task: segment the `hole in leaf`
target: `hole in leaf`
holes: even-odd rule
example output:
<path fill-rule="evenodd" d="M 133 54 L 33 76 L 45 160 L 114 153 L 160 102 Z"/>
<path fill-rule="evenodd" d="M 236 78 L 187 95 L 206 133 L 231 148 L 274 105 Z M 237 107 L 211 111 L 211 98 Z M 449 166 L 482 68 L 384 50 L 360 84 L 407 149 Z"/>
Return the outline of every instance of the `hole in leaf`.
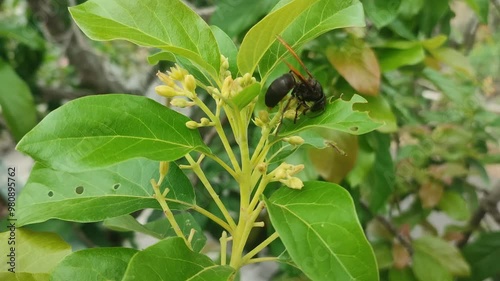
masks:
<path fill-rule="evenodd" d="M 78 186 L 77 188 L 76 186 L 75 192 L 78 194 L 82 194 L 84 190 L 84 187 L 82 186 Z"/>
<path fill-rule="evenodd" d="M 113 185 L 113 189 L 116 190 L 121 186 L 119 185 L 121 184 L 117 183 Z"/>
<path fill-rule="evenodd" d="M 53 191 L 49 191 L 48 194 L 49 197 L 53 197 L 54 194 Z"/>
<path fill-rule="evenodd" d="M 352 127 L 349 129 L 354 132 L 358 131 L 360 129 L 356 126 Z"/>

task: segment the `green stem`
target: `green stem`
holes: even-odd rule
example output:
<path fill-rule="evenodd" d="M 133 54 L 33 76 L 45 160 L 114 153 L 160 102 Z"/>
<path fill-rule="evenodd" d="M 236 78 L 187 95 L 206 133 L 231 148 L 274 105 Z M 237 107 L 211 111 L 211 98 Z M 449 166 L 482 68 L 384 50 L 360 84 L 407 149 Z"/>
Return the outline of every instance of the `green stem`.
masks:
<path fill-rule="evenodd" d="M 214 126 L 228 155 L 233 167 L 236 172 L 240 171 L 240 167 L 237 161 L 233 151 L 229 143 L 227 136 L 226 136 L 219 118 L 211 112 L 211 110 L 207 107 L 203 101 L 196 96 L 192 99 L 204 112 L 210 119 L 213 123 L 214 121 Z"/>
<path fill-rule="evenodd" d="M 255 263 L 266 262 L 273 261 L 277 261 L 280 259 L 277 257 L 262 257 L 260 258 L 251 259 L 245 263 L 247 264 L 246 265 Z"/>
<path fill-rule="evenodd" d="M 257 246 L 251 251 L 245 255 L 242 259 L 242 263 L 244 264 L 248 264 L 249 261 L 256 255 L 270 244 L 279 237 L 278 233 L 276 232 L 275 232 Z"/>
<path fill-rule="evenodd" d="M 193 158 L 188 154 L 185 156 L 194 172 L 198 177 L 205 187 L 216 204 L 219 208 L 230 227 L 230 229 L 236 228 L 236 224 L 226 208 L 215 191 L 206 177 L 205 173 L 204 173 L 199 164 L 199 163 L 195 162 Z"/>
<path fill-rule="evenodd" d="M 155 193 L 154 196 L 155 198 L 159 203 L 162 208 L 163 211 L 177 236 L 182 238 L 185 242 L 189 249 L 192 249 L 190 242 L 187 240 L 175 219 L 173 214 L 168 205 L 166 202 L 166 197 L 163 195 L 169 192 L 167 191 L 164 193 L 161 192 L 159 186 L 154 179 L 151 179 L 151 184 L 153 188 Z"/>

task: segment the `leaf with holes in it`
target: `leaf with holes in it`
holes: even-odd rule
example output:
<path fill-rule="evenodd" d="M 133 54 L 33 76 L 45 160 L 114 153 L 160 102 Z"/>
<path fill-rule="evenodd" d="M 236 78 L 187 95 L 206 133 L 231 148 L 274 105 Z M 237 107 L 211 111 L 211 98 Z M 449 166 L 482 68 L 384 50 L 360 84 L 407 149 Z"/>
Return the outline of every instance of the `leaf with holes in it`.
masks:
<path fill-rule="evenodd" d="M 357 217 L 353 201 L 348 192 L 339 185 L 325 182 L 305 182 L 302 190 L 295 190 L 285 187 L 278 189 L 269 199 L 265 199 L 271 221 L 292 259 L 305 274 L 313 280 L 348 280 L 371 281 L 378 280 L 378 271 L 373 251 L 364 234 Z"/>
<path fill-rule="evenodd" d="M 217 79 L 220 65 L 220 54 L 216 40 L 207 23 L 180 0 L 143 0 L 139 1 L 133 0 L 91 0 L 68 9 L 77 24 L 88 37 L 94 40 L 113 40 L 118 39 L 127 40 L 141 46 L 157 48 L 165 51 L 169 51 L 189 59 L 208 72 L 212 78 Z"/>
<path fill-rule="evenodd" d="M 358 95 L 354 95 L 349 102 L 340 98 L 329 104 L 328 104 L 323 112 L 315 113 L 310 112 L 301 116 L 294 125 L 293 120 L 283 120 L 282 130 L 278 133 L 282 136 L 294 135 L 301 131 L 311 128 L 315 128 L 335 130 L 341 131 L 356 135 L 363 134 L 374 130 L 382 126 L 382 124 L 374 122 L 367 113 L 353 110 L 353 105 L 357 103 L 364 103 L 367 101 L 364 98 Z"/>
<path fill-rule="evenodd" d="M 136 254 L 131 260 L 124 277 L 122 281 L 143 280 L 172 281 L 184 281 L 188 280 L 193 281 L 222 280 L 227 280 L 234 273 L 234 269 L 228 266 L 217 265 L 207 256 L 191 251 L 186 245 L 182 238 L 177 237 L 173 238 L 168 238 L 157 243 Z"/>
<path fill-rule="evenodd" d="M 51 275 L 51 281 L 84 280 L 121 280 L 125 272 L 130 260 L 138 251 L 134 249 L 114 247 L 115 248 L 95 248 L 80 250 L 69 255 L 60 263 L 59 263 Z"/>
<path fill-rule="evenodd" d="M 160 210 L 160 206 L 152 196 L 154 193 L 149 180 L 159 178 L 158 162 L 145 159 L 134 159 L 110 167 L 86 172 L 72 173 L 54 170 L 39 163 L 35 165 L 27 182 L 19 197 L 19 208 L 17 215 L 19 225 L 25 225 L 44 221 L 54 218 L 71 221 L 86 222 L 98 221 L 126 214 L 146 208 L 156 208 Z M 174 163 L 170 163 L 170 167 L 167 176 L 161 186 L 161 191 L 167 187 L 171 190 L 167 195 L 168 204 L 173 209 L 187 209 L 186 205 L 177 202 L 184 202 L 188 204 L 195 204 L 195 198 L 194 191 L 189 180 L 185 175 Z"/>
<path fill-rule="evenodd" d="M 143 157 L 154 160 L 163 161 L 171 161 L 176 160 L 193 150 L 197 150 L 206 152 L 210 149 L 204 144 L 198 131 L 187 128 L 185 124 L 190 119 L 150 99 L 144 97 L 121 94 L 111 94 L 107 95 L 90 96 L 74 100 L 53 111 L 46 117 L 18 143 L 17 149 L 31 156 L 39 162 L 56 169 L 66 171 L 79 171 L 108 166 L 132 158 Z"/>

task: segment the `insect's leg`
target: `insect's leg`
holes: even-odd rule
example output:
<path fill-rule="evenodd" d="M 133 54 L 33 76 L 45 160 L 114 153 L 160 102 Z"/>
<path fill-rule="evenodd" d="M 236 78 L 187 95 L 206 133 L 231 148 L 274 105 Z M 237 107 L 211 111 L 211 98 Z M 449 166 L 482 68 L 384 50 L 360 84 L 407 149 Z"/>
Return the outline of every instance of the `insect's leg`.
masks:
<path fill-rule="evenodd" d="M 275 131 L 275 136 L 277 136 L 280 128 L 282 124 L 284 118 L 284 114 L 288 108 L 291 101 L 293 97 L 293 96 L 289 98 L 285 106 L 282 111 L 279 123 L 278 122 L 278 126 Z"/>

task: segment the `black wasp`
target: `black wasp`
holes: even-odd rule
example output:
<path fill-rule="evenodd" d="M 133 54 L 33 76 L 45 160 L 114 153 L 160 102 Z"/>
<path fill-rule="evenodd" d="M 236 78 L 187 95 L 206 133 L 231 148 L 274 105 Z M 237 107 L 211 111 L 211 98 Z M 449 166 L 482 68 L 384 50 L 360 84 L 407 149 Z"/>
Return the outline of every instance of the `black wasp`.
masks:
<path fill-rule="evenodd" d="M 295 123 L 297 118 L 298 112 L 301 107 L 304 108 L 303 113 L 304 115 L 307 111 L 316 112 L 324 110 L 326 105 L 326 99 L 321 85 L 313 76 L 298 56 L 288 44 L 279 36 L 276 37 L 283 46 L 290 52 L 308 74 L 308 78 L 306 78 L 296 69 L 286 61 L 285 62 L 291 71 L 281 76 L 272 82 L 267 91 L 265 97 L 265 104 L 269 107 L 274 107 L 292 90 L 291 95 L 298 100 L 294 122 Z M 287 103 L 283 111 L 285 112 L 291 99 Z M 313 103 L 310 105 L 306 102 Z"/>

